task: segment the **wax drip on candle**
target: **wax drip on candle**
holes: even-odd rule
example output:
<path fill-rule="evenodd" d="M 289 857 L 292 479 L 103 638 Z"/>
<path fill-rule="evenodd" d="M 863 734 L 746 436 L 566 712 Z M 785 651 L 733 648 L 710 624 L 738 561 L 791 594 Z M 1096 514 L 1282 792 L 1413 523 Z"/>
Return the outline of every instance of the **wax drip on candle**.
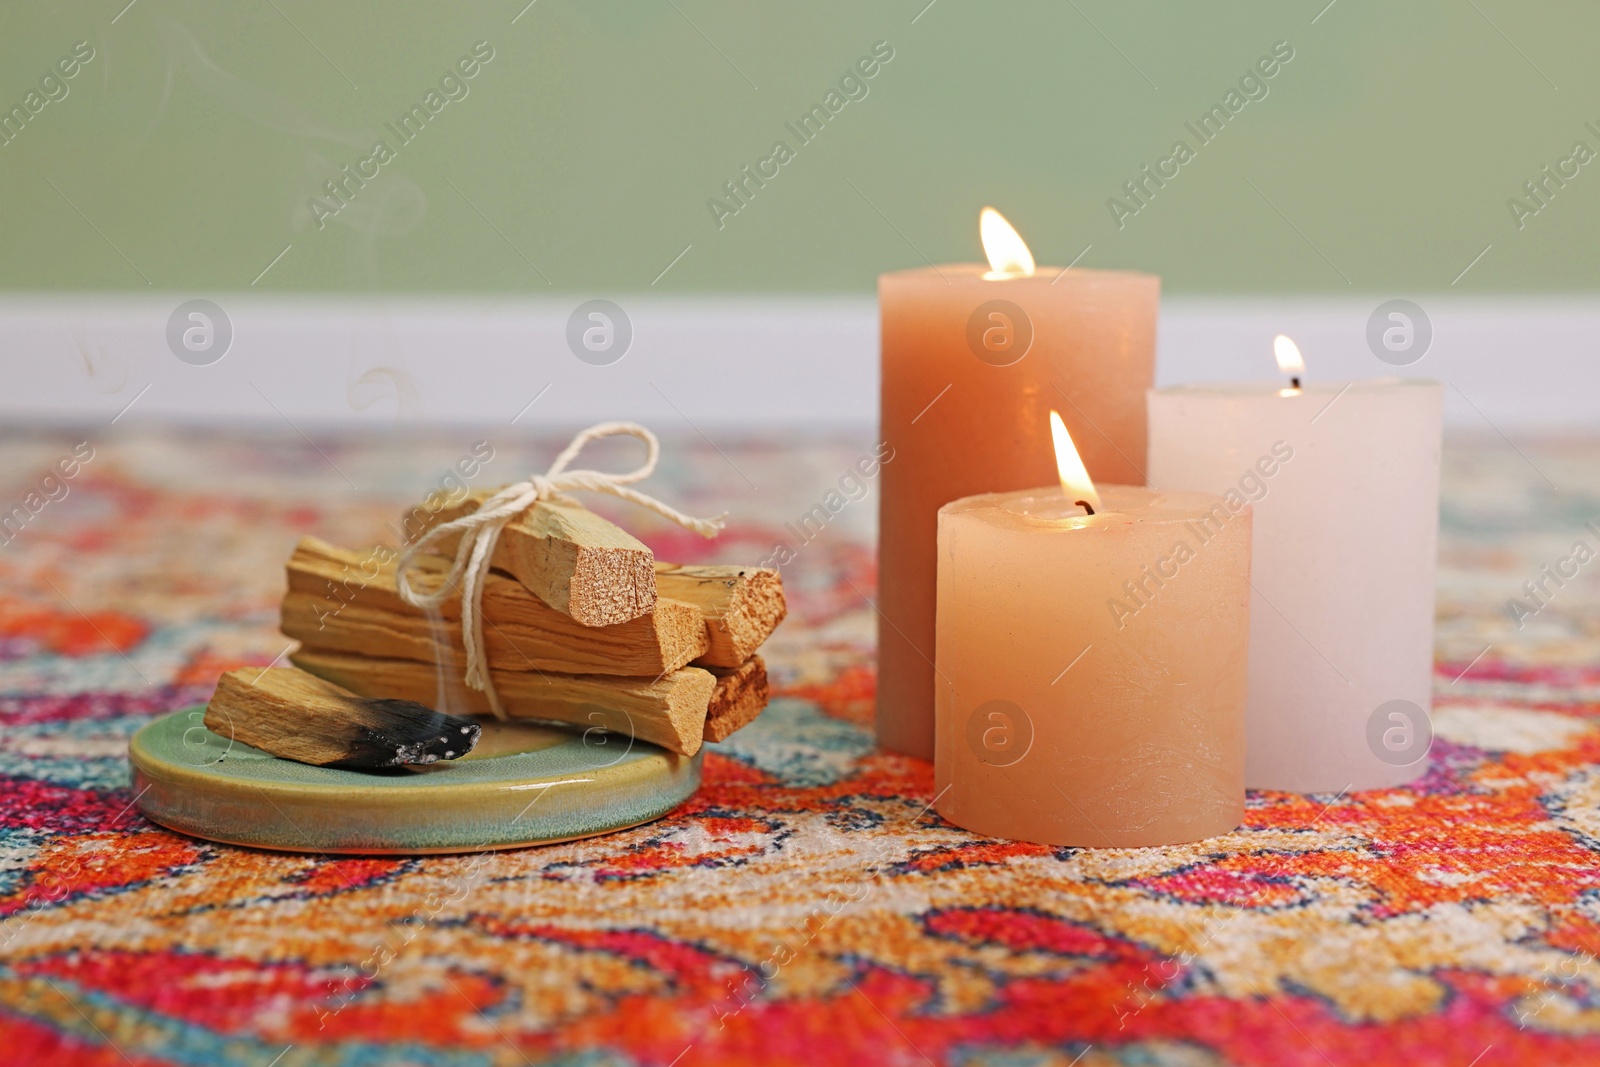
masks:
<path fill-rule="evenodd" d="M 980 237 L 991 269 L 983 277 L 989 280 L 1031 276 L 1035 273 L 1035 262 L 1030 250 L 1015 229 L 996 209 L 985 206 L 980 213 Z"/>
<path fill-rule="evenodd" d="M 1059 476 L 1064 495 L 1075 504 L 1085 508 L 1087 514 L 1092 516 L 1102 507 L 1101 500 L 1091 479 L 1059 414 L 1053 410 L 1048 414 Z"/>
<path fill-rule="evenodd" d="M 1281 371 L 1290 377 L 1291 392 L 1299 392 L 1301 388 L 1300 374 L 1305 370 L 1304 360 L 1295 342 L 1285 335 L 1279 334 L 1274 337 L 1274 354 Z"/>

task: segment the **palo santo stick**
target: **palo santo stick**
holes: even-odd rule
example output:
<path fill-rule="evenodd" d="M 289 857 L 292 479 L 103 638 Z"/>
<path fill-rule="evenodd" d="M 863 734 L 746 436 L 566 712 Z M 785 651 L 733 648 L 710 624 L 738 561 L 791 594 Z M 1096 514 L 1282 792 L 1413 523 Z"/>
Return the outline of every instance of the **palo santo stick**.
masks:
<path fill-rule="evenodd" d="M 441 713 L 421 704 L 405 700 L 367 698 L 294 668 L 238 669 L 222 675 L 205 713 L 204 723 L 213 733 L 247 744 L 276 756 L 309 764 L 372 768 L 431 763 L 464 755 L 477 745 L 482 727 L 470 719 Z"/>
<path fill-rule="evenodd" d="M 616 525 L 577 504 L 539 501 L 501 529 L 491 561 L 493 566 L 507 572 L 552 607 L 589 627 L 621 623 L 651 612 L 656 604 L 657 590 L 651 550 Z M 422 531 L 474 512 L 496 490 L 479 490 L 462 501 L 420 518 Z M 448 538 L 435 552 L 451 556 L 460 538 Z M 419 518 L 415 509 L 405 522 Z"/>
<path fill-rule="evenodd" d="M 776 570 L 754 567 L 687 565 L 658 562 L 654 565 L 659 596 L 696 605 L 705 619 L 711 645 L 707 652 L 693 661 L 698 666 L 738 668 L 748 660 L 785 617 L 786 609 L 781 578 Z"/>
<path fill-rule="evenodd" d="M 490 573 L 482 600 L 487 660 L 496 669 L 653 676 L 677 670 L 708 650 L 710 637 L 697 606 L 659 599 L 654 612 L 628 621 L 600 627 L 587 627 L 542 602 L 514 579 Z M 281 627 L 285 635 L 313 646 L 362 654 L 435 662 L 439 639 L 461 651 L 460 602 L 456 597 L 441 605 L 446 624 L 433 628 L 419 610 L 398 597 L 393 562 L 381 563 L 373 553 L 352 552 L 313 538 L 303 538 L 287 565 L 289 590 L 282 603 Z M 449 563 L 434 557 L 422 557 L 418 569 L 443 573 Z"/>
<path fill-rule="evenodd" d="M 769 695 L 768 679 L 763 659 L 757 654 L 736 668 L 711 668 L 712 672 L 718 679 L 708 710 L 703 736 L 706 742 L 720 742 L 755 719 L 766 706 Z"/>
<path fill-rule="evenodd" d="M 702 743 L 706 713 L 717 680 L 707 671 L 689 666 L 654 679 L 491 670 L 491 678 L 504 708 L 511 717 L 558 721 L 585 727 L 598 727 L 655 744 L 684 755 L 694 755 Z M 435 666 L 414 661 L 379 658 L 304 648 L 289 657 L 296 666 L 360 694 L 393 696 L 436 704 L 442 681 L 446 706 L 480 714 L 490 711 L 484 693 L 463 684 L 460 662 L 446 662 L 442 674 Z"/>

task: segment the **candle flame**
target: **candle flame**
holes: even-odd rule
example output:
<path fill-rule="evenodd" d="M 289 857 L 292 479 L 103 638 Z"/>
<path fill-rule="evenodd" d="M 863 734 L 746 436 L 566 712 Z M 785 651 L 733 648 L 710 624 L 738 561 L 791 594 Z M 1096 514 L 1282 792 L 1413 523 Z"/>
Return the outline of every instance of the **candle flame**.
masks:
<path fill-rule="evenodd" d="M 1280 334 L 1274 337 L 1274 354 L 1281 371 L 1285 374 L 1293 376 L 1303 373 L 1305 369 L 1305 364 L 1302 356 L 1295 342 L 1285 335 Z"/>
<path fill-rule="evenodd" d="M 1076 503 L 1086 503 L 1093 514 L 1099 512 L 1102 507 L 1097 491 L 1061 418 L 1056 411 L 1050 410 L 1050 425 L 1059 476 L 1063 491 L 1068 498 Z"/>
<path fill-rule="evenodd" d="M 1035 271 L 1035 261 L 1025 242 L 1011 225 L 996 209 L 985 206 L 980 213 L 980 237 L 991 269 L 984 277 L 991 280 L 1020 276 L 1032 276 Z"/>

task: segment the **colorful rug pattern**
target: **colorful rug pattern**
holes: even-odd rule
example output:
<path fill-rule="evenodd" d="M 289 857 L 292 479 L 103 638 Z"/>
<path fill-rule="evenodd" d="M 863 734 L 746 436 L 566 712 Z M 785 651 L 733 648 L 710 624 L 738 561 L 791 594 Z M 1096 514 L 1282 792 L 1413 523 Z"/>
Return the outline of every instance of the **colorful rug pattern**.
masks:
<path fill-rule="evenodd" d="M 618 513 L 668 559 L 758 560 L 785 541 L 792 614 L 769 648 L 780 697 L 758 723 L 709 754 L 701 793 L 668 819 L 603 839 L 483 856 L 367 860 L 272 854 L 184 839 L 144 821 L 127 786 L 125 742 L 150 716 L 205 699 L 220 670 L 274 661 L 286 645 L 274 629 L 283 558 L 303 533 L 352 544 L 388 541 L 400 506 L 442 481 L 471 443 L 436 434 L 308 442 L 285 435 L 125 435 L 102 440 L 51 434 L 0 436 L 0 510 L 24 509 L 0 543 L 0 1062 L 25 1064 L 494 1065 L 934 1064 L 993 1065 L 1441 1065 L 1600 1063 L 1600 563 L 1585 564 L 1515 625 L 1505 603 L 1571 552 L 1600 514 L 1600 444 L 1459 439 L 1447 451 L 1434 744 L 1429 773 L 1413 788 L 1338 797 L 1252 793 L 1245 828 L 1199 845 L 1143 850 L 1056 849 L 977 838 L 936 817 L 930 765 L 873 751 L 871 480 L 841 482 L 869 440 L 675 439 L 651 490 L 690 511 L 731 510 L 739 521 L 726 543 L 708 546 L 637 513 Z M 499 441 L 482 484 L 544 467 L 559 441 Z M 847 505 L 807 543 L 786 526 L 841 485 Z"/>

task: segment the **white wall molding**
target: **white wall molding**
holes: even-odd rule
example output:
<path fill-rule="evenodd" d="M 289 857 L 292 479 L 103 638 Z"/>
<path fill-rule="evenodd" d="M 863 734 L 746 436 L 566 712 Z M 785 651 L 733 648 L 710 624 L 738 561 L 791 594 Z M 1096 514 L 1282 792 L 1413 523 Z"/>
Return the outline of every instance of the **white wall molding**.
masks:
<path fill-rule="evenodd" d="M 608 366 L 591 366 L 574 357 L 565 340 L 568 316 L 583 298 L 536 300 L 423 297 L 330 299 L 217 295 L 234 329 L 227 355 L 209 366 L 193 366 L 176 358 L 165 340 L 169 316 L 187 297 L 10 296 L 0 298 L 0 419 L 57 421 L 148 420 L 292 421 L 305 426 L 388 423 L 400 418 L 453 423 L 507 422 L 547 388 L 517 424 L 562 426 L 605 418 L 631 417 L 662 426 L 869 423 L 877 416 L 877 315 L 871 298 L 615 298 L 631 319 L 634 337 L 624 358 Z M 1297 338 L 1316 378 L 1368 377 L 1391 373 L 1441 378 L 1452 384 L 1446 410 L 1453 425 L 1512 430 L 1600 425 L 1600 298 L 1412 297 L 1429 315 L 1435 333 L 1428 353 L 1411 367 L 1393 368 L 1377 360 L 1365 344 L 1367 318 L 1385 298 L 1175 298 L 1163 304 L 1157 381 L 1272 377 L 1271 336 L 1280 330 Z"/>

